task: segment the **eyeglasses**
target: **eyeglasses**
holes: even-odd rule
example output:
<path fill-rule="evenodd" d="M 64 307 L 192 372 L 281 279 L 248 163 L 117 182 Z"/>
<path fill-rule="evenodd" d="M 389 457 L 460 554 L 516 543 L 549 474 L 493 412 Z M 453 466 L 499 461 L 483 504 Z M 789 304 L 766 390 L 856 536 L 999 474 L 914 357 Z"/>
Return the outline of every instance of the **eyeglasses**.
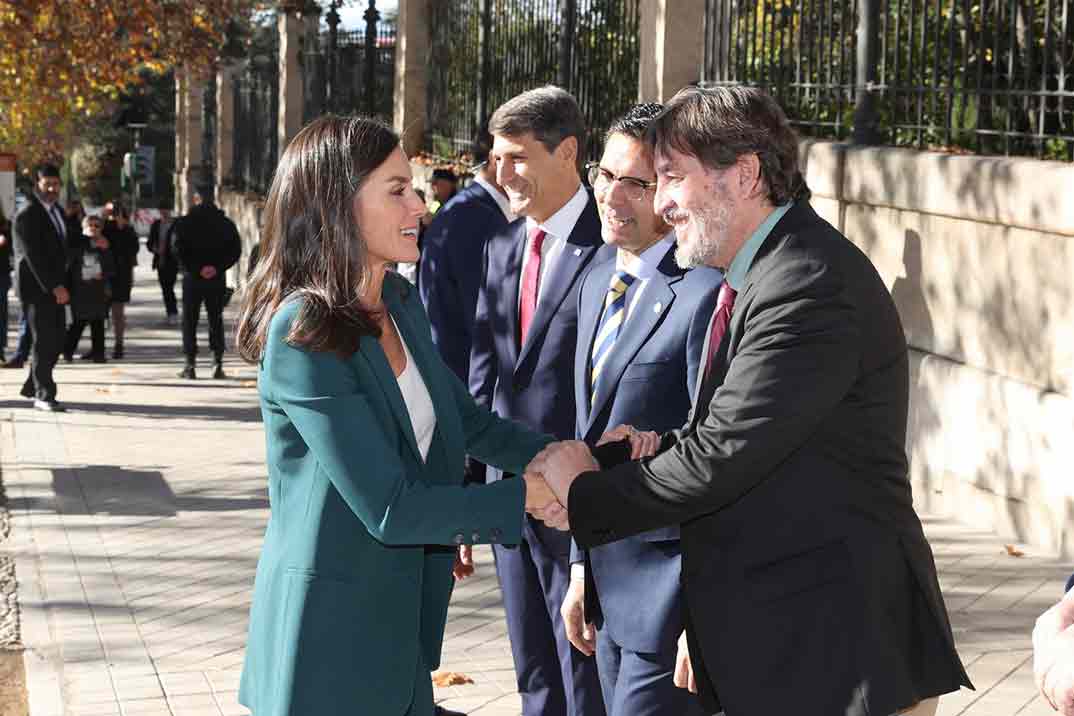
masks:
<path fill-rule="evenodd" d="M 643 200 L 649 191 L 657 186 L 657 181 L 646 181 L 634 177 L 624 176 L 616 176 L 601 167 L 598 163 L 593 162 L 586 165 L 588 179 L 596 194 L 603 194 L 610 190 L 612 184 L 618 181 L 622 186 L 628 198 L 633 201 L 638 202 Z"/>

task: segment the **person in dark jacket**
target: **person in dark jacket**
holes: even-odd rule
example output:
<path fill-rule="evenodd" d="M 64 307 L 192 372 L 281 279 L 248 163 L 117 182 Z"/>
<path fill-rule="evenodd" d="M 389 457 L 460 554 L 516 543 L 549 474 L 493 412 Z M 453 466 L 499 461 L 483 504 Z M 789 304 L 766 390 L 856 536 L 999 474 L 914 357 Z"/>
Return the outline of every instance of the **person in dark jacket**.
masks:
<path fill-rule="evenodd" d="M 87 323 L 91 331 L 91 350 L 80 358 L 99 363 L 106 363 L 104 322 L 109 309 L 110 293 L 109 280 L 116 271 L 108 240 L 102 236 L 103 222 L 98 216 L 87 216 L 83 219 L 80 235 L 69 244 L 69 273 L 68 284 L 71 288 L 71 305 L 73 321 L 67 331 L 63 354 L 66 361 L 70 363 Z"/>
<path fill-rule="evenodd" d="M 42 165 L 36 169 L 36 191 L 15 219 L 14 234 L 17 263 L 17 286 L 33 335 L 30 370 L 20 392 L 23 397 L 34 399 L 34 409 L 53 412 L 65 410 L 56 400 L 57 387 L 52 372 L 61 351 L 65 328 L 65 306 L 69 301 L 70 295 L 67 286 L 67 246 L 66 223 L 58 201 L 61 184 L 59 169 L 53 165 Z"/>
<path fill-rule="evenodd" d="M 160 210 L 161 216 L 151 224 L 146 248 L 152 255 L 152 267 L 157 273 L 166 312 L 166 323 L 170 325 L 178 325 L 178 306 L 174 288 L 178 272 L 178 265 L 171 250 L 172 230 L 175 221 L 167 205 L 161 205 Z"/>
<path fill-rule="evenodd" d="M 180 269 L 183 273 L 182 319 L 183 349 L 187 362 L 178 377 L 196 379 L 197 331 L 203 301 L 208 315 L 210 347 L 214 355 L 214 379 L 226 378 L 222 365 L 225 348 L 223 320 L 226 287 L 225 272 L 238 261 L 241 253 L 241 240 L 236 226 L 211 200 L 211 196 L 205 190 L 194 193 L 192 209 L 176 222 L 172 230 L 173 240 L 173 251 L 178 258 Z"/>
<path fill-rule="evenodd" d="M 0 364 L 5 361 L 4 357 L 7 347 L 7 339 L 9 319 L 8 292 L 12 285 L 11 278 L 12 265 L 11 260 L 12 250 L 11 226 L 0 205 Z"/>
<path fill-rule="evenodd" d="M 115 273 L 111 280 L 111 317 L 114 340 L 113 358 L 121 360 L 124 356 L 124 338 L 126 325 L 125 308 L 130 299 L 133 282 L 133 269 L 137 262 L 137 255 L 139 248 L 139 240 L 131 223 L 129 211 L 118 203 L 110 202 L 112 208 L 110 220 L 105 223 L 104 236 L 109 242 L 115 266 Z"/>

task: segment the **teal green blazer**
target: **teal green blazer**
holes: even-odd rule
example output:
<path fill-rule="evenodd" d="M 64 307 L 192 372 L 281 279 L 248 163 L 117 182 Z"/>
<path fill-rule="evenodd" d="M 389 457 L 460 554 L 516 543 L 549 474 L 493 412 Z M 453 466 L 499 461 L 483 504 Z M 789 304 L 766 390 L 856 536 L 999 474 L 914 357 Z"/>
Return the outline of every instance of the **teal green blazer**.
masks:
<path fill-rule="evenodd" d="M 480 408 L 436 352 L 418 292 L 391 272 L 384 281 L 383 298 L 430 392 L 436 415 L 436 430 L 426 461 L 422 461 L 398 383 L 376 338 L 362 337 L 358 351 L 348 359 L 293 347 L 284 342 L 300 302 L 285 303 L 272 319 L 258 382 L 265 430 L 271 513 L 257 569 L 239 701 L 259 716 L 395 715 L 405 713 L 413 697 L 416 673 L 438 667 L 449 599 L 456 544 L 519 543 L 524 515 L 524 482 L 517 478 L 469 488 L 463 485 L 464 454 L 516 474 L 551 440 Z"/>

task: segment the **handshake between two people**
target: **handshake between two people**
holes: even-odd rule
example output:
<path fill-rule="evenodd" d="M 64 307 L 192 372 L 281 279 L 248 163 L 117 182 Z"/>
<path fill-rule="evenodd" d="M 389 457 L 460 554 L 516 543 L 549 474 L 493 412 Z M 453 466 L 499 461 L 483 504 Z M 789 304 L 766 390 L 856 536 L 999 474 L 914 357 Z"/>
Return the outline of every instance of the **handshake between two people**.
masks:
<path fill-rule="evenodd" d="M 570 530 L 567 506 L 570 488 L 576 478 L 582 473 L 601 469 L 587 444 L 580 441 L 561 441 L 549 444 L 545 449 L 538 453 L 526 468 L 523 477 L 526 484 L 525 511 L 549 526 L 562 531 Z M 631 461 L 655 455 L 661 439 L 655 432 L 638 430 L 629 425 L 621 425 L 603 434 L 597 445 L 614 442 L 629 442 Z"/>

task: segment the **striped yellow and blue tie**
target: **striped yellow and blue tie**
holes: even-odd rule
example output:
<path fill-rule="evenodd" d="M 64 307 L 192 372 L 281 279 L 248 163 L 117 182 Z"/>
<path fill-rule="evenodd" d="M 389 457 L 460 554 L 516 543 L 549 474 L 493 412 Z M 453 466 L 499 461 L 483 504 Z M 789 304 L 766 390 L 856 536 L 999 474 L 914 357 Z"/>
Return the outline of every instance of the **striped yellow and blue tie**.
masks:
<path fill-rule="evenodd" d="M 623 324 L 626 311 L 626 293 L 630 285 L 635 281 L 636 277 L 625 271 L 620 270 L 612 277 L 604 304 L 603 312 L 593 344 L 591 355 L 591 372 L 590 397 L 591 403 L 595 399 L 597 383 L 601 372 L 611 352 Z"/>

